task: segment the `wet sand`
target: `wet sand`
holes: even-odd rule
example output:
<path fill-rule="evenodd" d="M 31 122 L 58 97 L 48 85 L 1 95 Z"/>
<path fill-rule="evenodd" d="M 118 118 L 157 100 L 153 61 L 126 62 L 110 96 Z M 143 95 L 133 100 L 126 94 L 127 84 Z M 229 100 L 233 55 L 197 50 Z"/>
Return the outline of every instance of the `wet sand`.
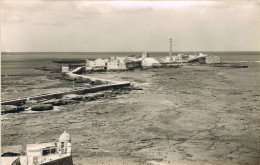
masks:
<path fill-rule="evenodd" d="M 142 88 L 144 90 L 133 90 L 128 94 L 119 95 L 115 98 L 111 98 L 90 102 L 81 102 L 77 104 L 62 106 L 55 110 L 37 113 L 30 113 L 8 114 L 2 116 L 2 145 L 24 145 L 30 143 L 56 141 L 65 128 L 72 136 L 72 150 L 74 164 L 193 164 L 259 164 L 260 132 L 259 108 L 260 88 L 260 83 L 259 67 L 254 66 L 242 69 L 218 68 L 206 66 L 186 66 L 178 69 L 163 68 L 114 73 L 95 74 L 92 76 L 110 79 L 131 81 L 134 86 Z M 61 80 L 54 79 L 54 84 L 60 83 Z"/>

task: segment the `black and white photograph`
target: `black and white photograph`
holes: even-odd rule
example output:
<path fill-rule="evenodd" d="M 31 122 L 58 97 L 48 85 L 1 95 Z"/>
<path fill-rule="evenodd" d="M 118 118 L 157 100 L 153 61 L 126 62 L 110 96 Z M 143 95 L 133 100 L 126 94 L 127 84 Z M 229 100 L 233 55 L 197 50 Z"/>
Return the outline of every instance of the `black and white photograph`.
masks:
<path fill-rule="evenodd" d="M 1 0 L 1 7 L 1 165 L 260 165 L 260 0 L 218 0 L 134 1 L 110 0 L 106 1 L 64 0 Z"/>

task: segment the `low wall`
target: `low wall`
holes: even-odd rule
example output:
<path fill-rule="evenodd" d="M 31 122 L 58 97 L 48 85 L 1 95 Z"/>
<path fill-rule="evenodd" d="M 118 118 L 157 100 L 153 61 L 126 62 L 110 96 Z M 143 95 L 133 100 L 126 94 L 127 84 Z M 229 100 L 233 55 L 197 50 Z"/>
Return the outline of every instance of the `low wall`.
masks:
<path fill-rule="evenodd" d="M 0 103 L 3 105 L 19 105 L 23 104 L 28 100 L 38 100 L 45 99 L 60 98 L 64 96 L 64 95 L 71 94 L 75 94 L 80 95 L 88 93 L 92 93 L 100 91 L 109 89 L 113 89 L 122 87 L 126 86 L 130 86 L 130 82 L 123 82 L 121 83 L 114 84 L 108 85 L 104 85 L 96 86 L 91 88 L 87 88 L 72 90 L 63 92 L 53 93 L 45 94 L 36 96 L 26 97 L 28 98 L 23 98 L 12 100 L 4 101 Z"/>
<path fill-rule="evenodd" d="M 72 80 L 77 82 L 81 82 L 88 83 L 92 85 L 108 84 L 115 84 L 118 82 L 103 79 L 90 77 L 82 75 L 80 75 L 72 73 L 67 73 L 67 79 Z"/>
<path fill-rule="evenodd" d="M 21 99 L 16 99 L 4 101 L 1 102 L 1 105 L 15 105 L 19 106 L 24 104 L 27 100 L 27 98 L 19 98 Z"/>

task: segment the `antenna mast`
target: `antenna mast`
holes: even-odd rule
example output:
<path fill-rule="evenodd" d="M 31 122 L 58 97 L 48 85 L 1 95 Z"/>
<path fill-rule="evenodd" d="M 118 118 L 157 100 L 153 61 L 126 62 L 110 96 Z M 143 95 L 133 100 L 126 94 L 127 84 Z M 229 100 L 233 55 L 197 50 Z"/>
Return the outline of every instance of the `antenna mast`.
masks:
<path fill-rule="evenodd" d="M 172 37 L 170 37 L 169 40 L 169 55 L 171 59 L 172 57 Z"/>

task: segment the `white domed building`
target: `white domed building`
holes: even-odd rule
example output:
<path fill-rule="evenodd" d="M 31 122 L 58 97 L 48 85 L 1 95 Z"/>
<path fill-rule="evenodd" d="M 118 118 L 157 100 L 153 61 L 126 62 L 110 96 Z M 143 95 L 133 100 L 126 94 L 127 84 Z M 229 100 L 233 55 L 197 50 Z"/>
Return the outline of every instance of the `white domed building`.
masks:
<path fill-rule="evenodd" d="M 71 150 L 71 135 L 64 131 L 60 136 L 58 142 L 39 143 L 33 144 L 27 144 L 26 147 L 26 155 L 21 155 L 21 153 L 20 152 L 20 156 L 9 156 L 1 157 L 1 160 L 2 164 L 9 164 L 32 165 L 36 165 L 34 164 L 41 165 L 52 165 L 56 164 L 69 165 L 73 165 L 72 155 Z"/>

